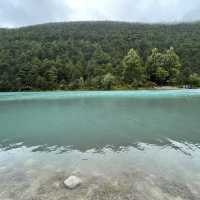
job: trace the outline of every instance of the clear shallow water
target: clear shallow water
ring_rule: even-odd
[[[54,92],[32,93],[0,93],[0,199],[20,199],[24,200],[35,199],[75,199],[79,198],[86,199],[160,199],[198,199],[200,195],[200,101],[200,90],[172,90],[166,91],[84,92]],[[66,190],[62,184],[63,180],[71,174],[79,175],[85,181],[82,187],[73,192]]]

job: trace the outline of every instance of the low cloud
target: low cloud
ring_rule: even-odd
[[[35,24],[42,23],[57,21],[63,21],[67,20],[67,18],[71,11],[70,9],[63,0],[0,0],[0,26],[6,26],[10,27],[23,26]]]
[[[198,0],[126,0],[0,0],[0,26],[9,27],[15,27],[36,24],[50,22],[64,21],[89,20],[116,20],[120,21],[143,22],[174,22],[189,21],[200,20],[200,1]]]

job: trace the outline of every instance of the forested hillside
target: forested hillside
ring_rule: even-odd
[[[155,25],[145,24],[124,23],[116,22],[71,22],[65,23],[46,24],[15,29],[0,29],[0,91],[42,90],[70,89],[121,89],[143,87],[150,87],[156,85],[180,85],[189,84],[198,87],[200,83],[200,23],[177,24],[169,25],[153,24]]]

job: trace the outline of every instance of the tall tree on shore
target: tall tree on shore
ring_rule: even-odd
[[[152,49],[151,53],[148,57],[147,59],[147,63],[146,65],[148,78],[149,80],[158,84],[162,82],[162,83],[166,81],[167,78],[166,75],[169,76],[164,68],[164,58],[163,54],[159,52],[157,48],[153,48],[155,49]]]
[[[171,85],[176,85],[178,83],[178,79],[180,74],[181,65],[179,56],[175,52],[173,47],[172,47],[168,50],[167,50],[164,56],[165,69],[168,73],[169,74],[168,78],[167,83]]]
[[[122,62],[123,66],[123,79],[126,84],[134,86],[138,86],[142,84],[145,78],[145,74],[144,73],[145,71],[143,66],[142,65],[141,59],[140,57],[134,49],[130,49],[127,56],[125,56]]]
[[[149,80],[156,83],[160,85],[167,85],[165,84],[173,85],[177,84],[181,66],[180,61],[180,60],[177,54],[175,53],[174,48],[171,47],[170,49],[163,53],[159,52],[157,48],[154,48],[151,53],[151,54],[147,59],[147,72]]]

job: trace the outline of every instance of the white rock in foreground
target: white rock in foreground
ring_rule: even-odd
[[[75,176],[70,176],[69,178],[64,181],[64,185],[68,188],[71,189],[73,189],[79,186],[80,184],[81,186],[82,180],[81,179]]]

